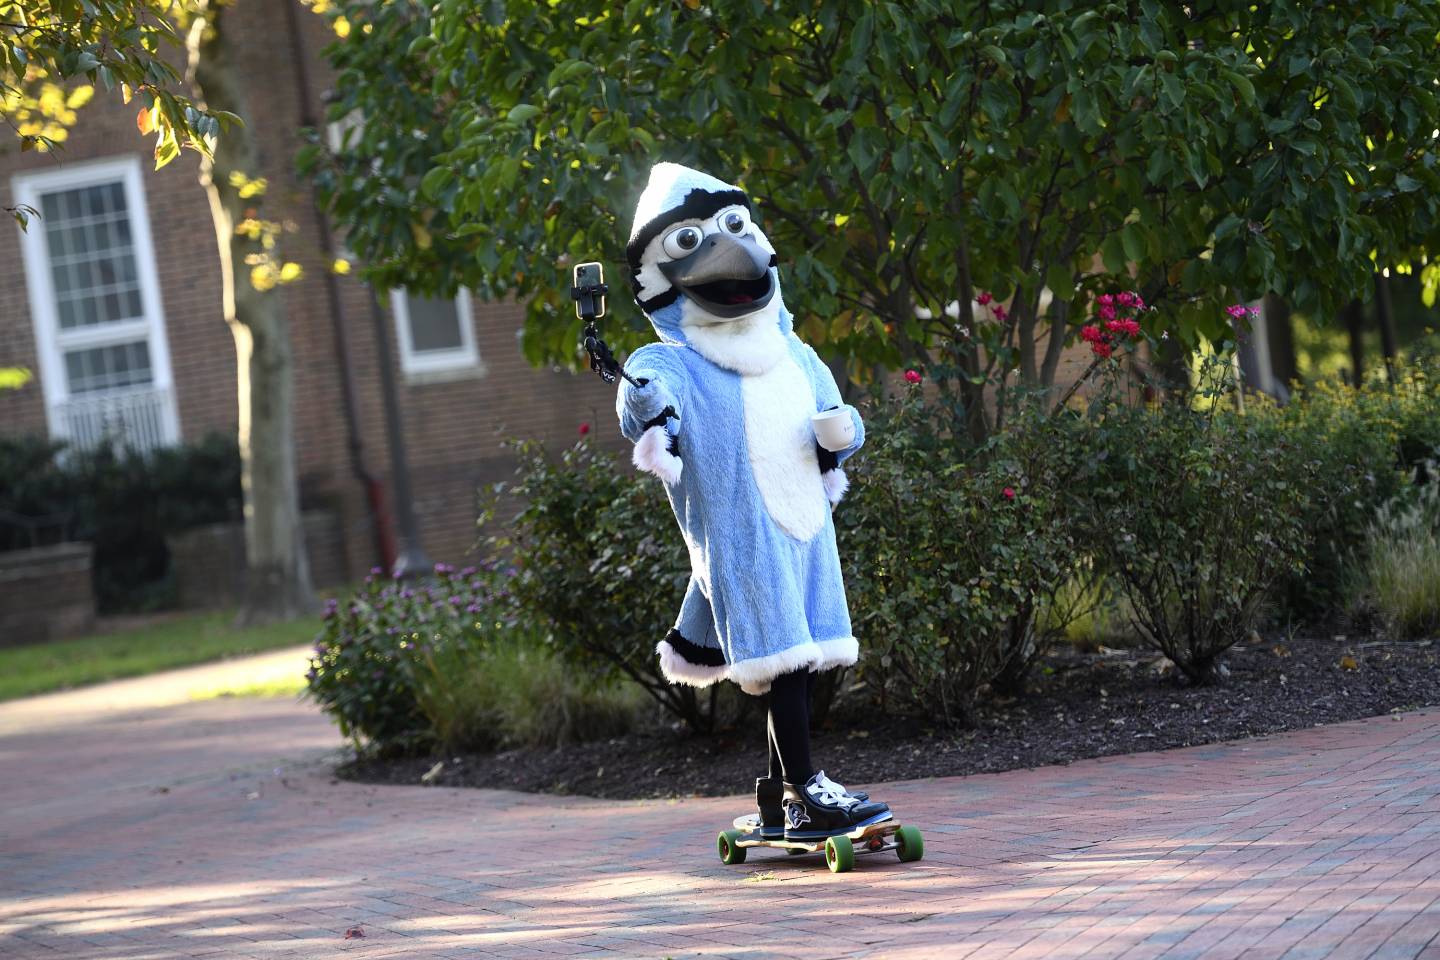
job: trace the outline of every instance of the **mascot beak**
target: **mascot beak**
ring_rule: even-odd
[[[660,264],[660,270],[673,285],[712,315],[726,319],[743,317],[766,306],[774,296],[775,287],[770,270],[772,255],[761,248],[753,236],[738,237],[722,233],[707,236],[698,249],[685,258]]]

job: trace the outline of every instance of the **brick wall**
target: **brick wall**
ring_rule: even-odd
[[[92,583],[92,551],[89,543],[68,543],[26,550],[0,552],[0,647],[45,642],[86,633],[94,623],[95,605]]]

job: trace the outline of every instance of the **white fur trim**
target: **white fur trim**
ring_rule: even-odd
[[[792,357],[788,356],[765,374],[743,377],[741,387],[746,445],[754,480],[770,518],[790,537],[808,543],[823,527],[828,514],[825,487],[821,480],[811,419],[816,405],[812,384]]]
[[[679,481],[683,468],[683,461],[669,451],[670,436],[662,424],[648,428],[635,445],[632,455],[632,461],[637,468],[655,475],[671,485]]]
[[[820,641],[816,642],[822,654],[820,662],[811,669],[815,671],[822,671],[837,667],[847,667],[854,664],[858,659],[858,641],[854,636]]]
[[[785,335],[780,328],[781,301],[778,292],[766,306],[741,318],[730,320],[715,317],[689,297],[681,297],[681,328],[688,343],[702,356],[721,367],[747,376],[763,374],[790,355]]]
[[[831,505],[839,503],[848,490],[849,484],[848,477],[843,468],[838,467],[822,474],[822,481],[827,499]]]
[[[814,668],[823,658],[822,650],[812,639],[771,655],[743,660],[729,665],[729,678],[737,683],[746,694],[758,695],[768,691],[773,678],[804,668]]]
[[[692,663],[684,658],[667,640],[661,640],[656,647],[662,673],[666,680],[672,683],[686,684],[702,688],[726,678],[728,669],[727,665],[712,666]]]

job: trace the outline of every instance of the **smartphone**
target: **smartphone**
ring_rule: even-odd
[[[598,319],[605,316],[606,308],[604,287],[603,266],[598,262],[588,262],[575,265],[573,276],[574,295],[577,318],[584,319],[588,313]]]

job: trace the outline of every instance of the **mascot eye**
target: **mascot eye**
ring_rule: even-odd
[[[750,223],[748,215],[743,210],[733,210],[723,214],[720,219],[720,225],[723,230],[733,235],[741,235],[748,230]]]
[[[672,231],[664,238],[662,246],[666,255],[675,259],[680,259],[688,256],[698,248],[703,238],[703,233],[695,226],[682,226]]]

